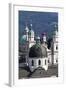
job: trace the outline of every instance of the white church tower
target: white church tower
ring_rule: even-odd
[[[27,42],[29,40],[28,37],[29,39],[28,35],[29,29],[26,23],[25,32]]]
[[[34,32],[32,28],[32,24],[30,24],[30,29],[28,34],[29,42],[29,48],[31,48],[35,43],[34,36]]]
[[[30,28],[29,35],[29,41],[34,41],[34,32],[32,28],[32,24],[30,24]]]
[[[56,65],[57,63],[58,65],[58,30],[56,24],[54,27],[55,29],[53,37],[52,46],[52,64]]]

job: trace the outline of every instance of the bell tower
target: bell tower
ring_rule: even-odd
[[[28,35],[29,29],[26,23],[25,32],[27,42],[28,40]]]
[[[32,24],[30,24],[29,36],[29,41],[34,41],[34,32],[32,26]]]
[[[33,46],[35,43],[34,36],[34,32],[32,26],[32,22],[30,25],[30,29],[28,34],[29,42],[29,48]]]
[[[56,31],[54,31],[52,44],[52,64],[58,64],[58,28],[56,24],[54,27],[54,30]]]

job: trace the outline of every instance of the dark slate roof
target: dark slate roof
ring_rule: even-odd
[[[31,47],[29,53],[29,57],[33,57],[31,58],[36,57],[38,58],[43,57],[47,57],[47,52],[46,47],[45,47],[40,44],[37,43]]]
[[[44,68],[40,67],[36,68],[33,72],[31,72],[28,76],[32,78],[36,78],[49,77],[54,76],[58,77],[58,66],[49,66],[48,70],[46,72]]]
[[[19,68],[19,79],[24,78],[36,78],[49,77],[54,76],[58,77],[58,65],[52,65],[54,66],[49,66],[48,70],[46,71],[41,67],[36,68],[33,72],[30,72],[30,71],[29,67]]]

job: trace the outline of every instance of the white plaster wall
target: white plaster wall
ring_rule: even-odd
[[[55,53],[54,56],[54,64],[58,64],[59,63],[55,61],[58,60],[58,53]]]
[[[42,66],[46,71],[48,68],[48,58],[43,58],[42,61]],[[45,63],[45,59],[46,61],[46,66]]]
[[[58,36],[54,36],[53,39],[54,42],[57,42],[58,40]]]
[[[31,48],[34,44],[35,46],[35,41],[29,43],[29,48]]]
[[[29,58],[29,60],[28,64],[31,71],[32,71],[38,67],[41,67],[45,69],[46,71],[48,68],[48,58]],[[41,61],[41,65],[38,65],[39,59]],[[32,66],[32,59],[34,62],[34,66]],[[46,66],[45,63],[45,59],[46,61]]]
[[[48,65],[51,65],[52,63],[52,59],[51,50],[48,49],[47,52],[48,59],[49,61]]]
[[[46,36],[44,36],[43,39],[43,41],[47,42],[46,41]]]
[[[57,38],[56,36],[55,41],[58,41],[58,37]]]
[[[31,37],[31,41],[34,41],[34,37]]]
[[[48,58],[49,62],[48,65],[51,65],[52,63],[52,55],[50,54],[49,53]]]
[[[54,44],[54,51],[58,51],[56,49],[56,45],[58,48],[58,43],[56,41]]]

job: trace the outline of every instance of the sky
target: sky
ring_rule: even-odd
[[[35,35],[39,35],[41,38],[42,33],[44,33],[45,32],[47,36],[47,38],[50,38],[51,37],[54,30],[54,25],[57,24],[58,26],[58,13],[50,12],[42,12],[28,11],[19,11],[19,23],[18,21],[19,27],[19,38],[21,38],[22,34],[25,29],[26,23],[28,24],[28,28],[32,22],[33,27],[32,27],[35,33]]]

